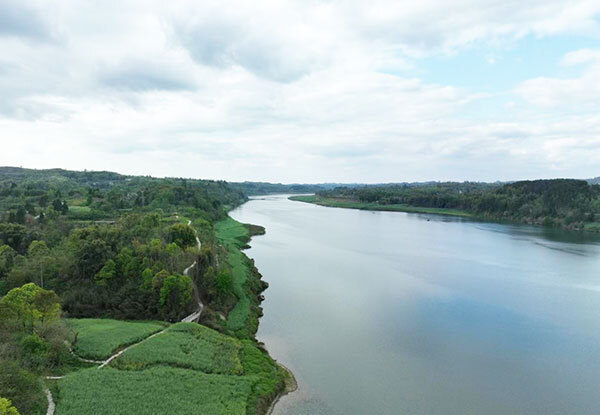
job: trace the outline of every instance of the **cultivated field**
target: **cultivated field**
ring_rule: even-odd
[[[77,334],[77,341],[74,346],[74,350],[76,354],[84,358],[93,359],[106,359],[114,352],[120,348],[139,341],[164,328],[164,323],[156,322],[137,322],[121,321],[110,319],[70,319],[68,322],[71,327]]]
[[[118,369],[140,369],[155,365],[166,365],[197,370],[207,373],[241,375],[243,371],[240,356],[241,343],[237,340],[195,323],[177,323],[169,328],[163,333],[129,349],[112,363]]]
[[[57,401],[57,415],[66,415],[92,413],[97,414],[164,413],[217,415],[224,414],[263,414],[272,400],[283,388],[287,373],[250,340],[239,340],[195,323],[176,323],[160,334],[132,346],[108,366],[101,368],[84,369],[71,373],[51,385]],[[78,319],[70,321],[74,328],[78,327],[84,335],[86,356],[106,357],[106,351],[131,343],[134,336],[122,334],[135,331],[138,341],[163,328],[160,324],[153,322],[131,322],[97,319]]]
[[[100,370],[93,368],[74,373],[58,381],[60,399],[56,409],[56,415],[79,415],[84,414],[107,415],[154,414],[198,414],[213,415],[246,414],[246,407],[255,379],[249,377],[206,374],[196,371],[167,367],[156,367],[140,371],[125,371],[107,367]]]

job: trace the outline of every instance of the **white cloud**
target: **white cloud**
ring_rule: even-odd
[[[8,2],[1,5],[10,9],[11,28],[0,32],[0,135],[3,147],[0,164],[87,169],[111,169],[129,173],[281,181],[381,181],[435,179],[503,179],[555,175],[588,176],[598,164],[600,126],[591,108],[598,99],[598,56],[595,50],[576,51],[564,57],[564,65],[582,65],[582,77],[570,79],[538,78],[522,83],[515,91],[530,104],[522,115],[523,104],[501,105],[493,118],[465,118],[469,107],[490,96],[442,83],[432,84],[418,78],[419,57],[453,52],[487,44],[490,59],[498,60],[494,46],[529,35],[540,37],[567,34],[598,36],[598,1],[531,0],[526,7],[518,1],[472,0],[445,2],[426,0],[400,6],[393,1],[344,1],[166,2],[133,0],[119,2],[66,0],[59,2]],[[566,103],[581,103],[589,113],[552,112]]]
[[[567,53],[562,61],[563,65],[569,66],[576,65],[584,65],[583,72],[580,77],[567,79],[557,78],[541,77],[525,81],[518,86],[515,92],[528,102],[538,106],[551,108],[562,107],[569,107],[573,110],[578,112],[595,108],[600,109],[600,50],[584,49]]]

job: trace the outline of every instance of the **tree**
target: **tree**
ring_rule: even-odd
[[[194,230],[189,226],[180,222],[169,227],[168,234],[169,242],[176,243],[179,247],[184,248],[190,246],[194,246],[196,243],[196,238]]]
[[[35,262],[36,266],[39,270],[40,280],[40,285],[43,289],[44,285],[44,271],[50,258],[49,257],[50,252],[47,246],[45,241],[33,240],[29,246],[28,250],[28,254],[31,260]]]
[[[10,270],[14,262],[15,256],[16,258],[16,253],[14,249],[7,245],[0,245],[0,278],[6,276]]]
[[[38,203],[40,207],[45,208],[47,207],[48,203],[49,200],[48,195],[44,194],[39,199]]]
[[[219,273],[215,279],[215,284],[218,294],[227,294],[231,292],[233,288],[233,282],[231,273],[225,270],[224,270]]]
[[[46,398],[43,393],[42,384],[39,378],[33,374],[23,369],[14,361],[2,361],[0,364],[0,390],[6,400],[8,400],[24,414],[40,414],[46,412]],[[14,415],[15,413],[8,412],[9,415]]]
[[[13,406],[10,400],[4,398],[0,398],[0,415],[20,415],[16,408]]]
[[[75,256],[80,273],[84,276],[87,277],[95,276],[105,263],[110,252],[110,248],[104,239],[98,239],[87,240],[87,239],[78,241],[77,245],[75,245]]]
[[[176,319],[190,302],[192,300],[193,290],[192,281],[190,277],[183,275],[170,275],[165,278],[160,289],[159,306],[164,317],[170,320]]]
[[[158,291],[160,291],[164,281],[169,275],[168,271],[167,271],[163,269],[159,272],[155,274],[152,280],[152,284],[153,290]]]
[[[106,286],[108,282],[110,282],[114,277],[116,273],[116,263],[112,260],[108,260],[98,273],[95,276],[95,280],[98,285]]]
[[[22,207],[22,206],[18,208],[16,213],[15,218],[16,223],[20,224],[24,224],[25,222],[26,211],[24,207]]]
[[[0,223],[0,242],[10,246],[15,250],[21,253],[23,253],[27,245],[29,239],[29,235],[25,226],[19,224],[11,223]]]
[[[179,255],[182,253],[182,248],[181,250],[180,246],[175,243],[171,243],[166,246],[166,252],[170,259],[172,270],[176,270],[175,269]]]
[[[62,203],[59,199],[55,199],[52,204],[53,209],[57,212],[61,212],[62,210]]]
[[[147,290],[152,286],[152,283],[154,275],[151,268],[145,268],[141,275],[143,281],[142,285],[142,289]]]
[[[28,283],[20,287],[12,289],[0,300],[0,304],[6,312],[4,318],[12,318],[22,323],[23,327],[31,332],[35,324],[39,322],[43,323],[47,321],[58,319],[61,313],[60,301],[58,297],[53,291],[45,290],[32,283]]]

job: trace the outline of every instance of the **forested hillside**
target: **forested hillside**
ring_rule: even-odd
[[[293,193],[313,193],[322,190],[326,190],[335,188],[337,184],[285,184],[277,183],[255,182],[233,182],[229,184],[234,188],[249,196],[256,195],[278,194]]]
[[[563,179],[547,180],[521,181],[507,184],[466,183],[436,183],[419,186],[399,185],[358,187],[354,188],[338,188],[331,190],[318,192],[317,196],[321,199],[354,201],[384,206],[393,205],[446,209],[453,209],[467,212],[480,217],[565,227],[576,229],[595,228],[595,223],[600,220],[600,185],[591,185],[582,180]]]
[[[198,299],[204,304],[201,322],[223,333],[247,341],[252,353],[262,353],[252,345],[262,311],[260,307],[261,293],[267,286],[251,261],[239,251],[250,234],[247,226],[235,223],[241,233],[234,246],[224,245],[214,232],[218,223],[229,223],[227,211],[247,200],[245,194],[222,181],[172,179],[126,176],[108,172],[77,172],[61,170],[32,170],[0,167],[0,397],[7,398],[24,414],[44,413],[46,404],[39,375],[67,372],[85,365],[68,351],[78,341],[72,325],[62,318],[92,317],[134,320],[159,320],[168,323],[178,321],[198,309]],[[259,390],[251,390],[248,413],[265,409],[281,386],[281,374],[266,353],[255,370],[273,371],[278,376],[262,375],[251,379],[268,383]],[[200,250],[196,238],[202,242]]]

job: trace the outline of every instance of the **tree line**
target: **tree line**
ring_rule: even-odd
[[[485,218],[566,227],[576,229],[583,229],[587,223],[593,223],[600,220],[600,185],[590,184],[586,181],[571,179],[521,181],[504,184],[495,184],[467,182],[461,183],[434,183],[412,186],[407,184],[399,185],[348,187],[339,187],[332,190],[322,190],[316,194],[321,197],[341,199],[385,205],[401,204],[418,207],[446,208],[463,210]]]

